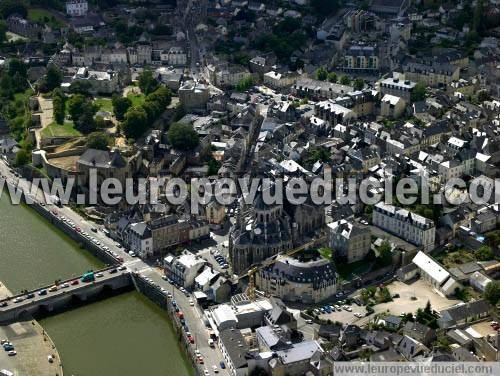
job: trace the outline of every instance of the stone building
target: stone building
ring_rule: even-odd
[[[363,260],[370,250],[371,240],[371,232],[367,227],[342,219],[328,224],[329,232],[329,245],[334,251],[335,256],[345,260],[349,263]]]
[[[271,295],[278,297],[285,301],[308,303],[317,303],[326,299],[336,293],[338,280],[334,264],[328,260],[323,258],[319,256],[307,260],[291,257],[285,257],[273,264],[259,271],[256,276],[256,284],[260,290],[264,291]]]

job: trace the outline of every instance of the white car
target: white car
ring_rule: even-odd
[[[194,306],[195,305],[193,299],[189,299],[189,302],[190,306]]]
[[[204,376],[209,376],[210,374],[208,370],[204,369]]]
[[[213,365],[212,368],[214,373],[218,373],[218,369],[216,365]]]
[[[23,301],[25,299],[21,297],[18,297],[14,299],[13,302],[15,303],[19,303]]]
[[[353,314],[355,315],[354,316],[358,318],[362,318],[363,316],[361,313],[357,312]]]

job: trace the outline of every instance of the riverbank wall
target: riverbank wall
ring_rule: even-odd
[[[204,367],[197,363],[197,358],[194,352],[194,348],[187,337],[180,320],[177,316],[171,300],[159,287],[149,283],[139,275],[135,273],[131,273],[131,280],[135,289],[152,301],[167,313],[170,319],[174,332],[182,350],[191,364],[196,375],[204,375]],[[60,230],[107,265],[118,265],[119,263],[114,256],[95,244],[79,232],[63,221],[48,208],[29,198],[29,204],[27,204],[26,196],[23,191],[22,197],[22,201]],[[7,184],[14,188],[13,183],[7,181]]]

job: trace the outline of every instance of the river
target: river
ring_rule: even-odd
[[[41,320],[41,324],[54,341],[60,354],[66,376],[122,376],[191,375],[193,371],[180,350],[167,315],[139,293],[134,291],[116,296]],[[13,293],[51,283],[56,279],[79,275],[88,270],[103,267],[102,263],[84,250],[80,249],[77,244],[60,231],[51,226],[48,222],[27,206],[12,206],[5,194],[0,200],[0,278]]]

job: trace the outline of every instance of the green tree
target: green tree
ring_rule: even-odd
[[[122,128],[125,135],[129,138],[136,138],[143,134],[147,127],[147,114],[142,106],[136,106],[130,108],[126,113],[122,124]]]
[[[500,302],[500,281],[493,281],[489,283],[488,283],[483,294],[484,298],[490,303],[495,306],[496,306],[496,304]]]
[[[364,82],[363,79],[359,78],[356,78],[353,82],[354,91],[355,90],[362,90],[364,86]]]
[[[491,97],[487,90],[482,90],[478,92],[477,97],[478,101],[482,103],[482,102],[487,101],[491,99]]]
[[[197,133],[192,126],[187,124],[174,123],[170,125],[170,126],[167,132],[167,138],[169,143],[176,149],[187,151],[192,150],[199,144],[199,137]]]
[[[71,96],[68,101],[68,112],[71,117],[73,121],[76,121],[84,112],[86,104],[88,100],[87,99],[84,95],[80,94],[76,94],[72,96]]]
[[[349,85],[351,81],[349,77],[346,75],[342,75],[340,79],[340,83],[343,85]]]
[[[7,40],[6,31],[7,33],[7,26],[4,20],[0,20],[0,43],[2,43]]]
[[[247,90],[251,87],[252,87],[254,83],[253,78],[251,75],[248,75],[240,80],[237,84],[236,86],[236,90],[240,92],[243,92]]]
[[[436,340],[434,344],[436,348],[446,352],[449,352],[451,349],[451,345],[447,337],[443,335],[438,335]]]
[[[125,114],[130,107],[132,106],[132,102],[129,98],[121,96],[117,94],[115,94],[112,98],[112,104],[114,113],[117,119],[121,121],[124,119]]]
[[[71,83],[69,88],[69,92],[73,94],[76,94],[89,95],[91,87],[91,86],[90,82],[81,80],[79,80]]]
[[[14,162],[16,166],[23,166],[30,162],[30,158],[29,153],[24,149],[20,149],[17,153],[15,158],[15,162]]]
[[[10,15],[14,14],[18,14],[24,18],[26,18],[28,13],[27,8],[24,1],[20,0],[2,0],[0,3],[0,14],[2,18],[7,19]]]
[[[384,266],[390,265],[392,262],[392,256],[391,247],[390,243],[386,240],[382,242],[382,243],[378,249],[379,253],[379,256],[380,264]]]
[[[138,79],[138,85],[142,92],[146,95],[150,94],[151,93],[156,90],[159,86],[159,82],[153,77],[153,72],[149,70],[145,70],[139,74]]]
[[[52,94],[53,109],[53,113],[54,119],[58,124],[62,124],[64,123],[65,113],[65,97],[61,90],[62,89],[55,89]]]
[[[212,158],[209,159],[208,164],[208,176],[217,175],[219,168],[220,170],[221,164],[221,163],[212,157]]]
[[[40,90],[44,92],[52,91],[53,90],[60,87],[60,86],[62,82],[62,76],[61,72],[55,65],[51,64],[47,69],[46,75],[45,76],[40,86]]]
[[[328,74],[328,81],[332,83],[336,83],[338,78],[337,79],[337,74],[335,72],[331,72],[329,73]]]
[[[483,246],[476,250],[474,254],[477,260],[481,261],[485,261],[492,260],[494,257],[493,253],[491,248],[487,246]]]
[[[78,118],[74,120],[75,128],[79,131],[86,134],[90,133],[96,130],[96,125],[94,116],[98,109],[88,100],[83,107],[83,111]]]
[[[318,147],[312,147],[308,152],[306,159],[306,163],[310,165],[314,164],[318,161],[324,162],[328,162],[331,158],[331,154],[328,149],[322,146]]]
[[[311,0],[310,3],[316,14],[317,14],[322,17],[325,17],[335,12],[339,9],[339,1],[337,0]]]
[[[328,76],[328,72],[324,67],[320,67],[316,70],[315,74],[317,79],[323,81],[327,80]]]
[[[480,35],[482,35],[486,30],[485,26],[484,7],[483,0],[479,0],[476,2],[476,6],[474,10],[472,23],[473,29],[476,32]]]
[[[88,135],[87,140],[87,147],[89,148],[101,150],[107,150],[110,143],[110,138],[107,133],[103,132],[93,132]]]
[[[411,94],[411,101],[414,102],[421,101],[425,100],[426,91],[426,87],[425,83],[421,82],[418,82],[414,88]]]

